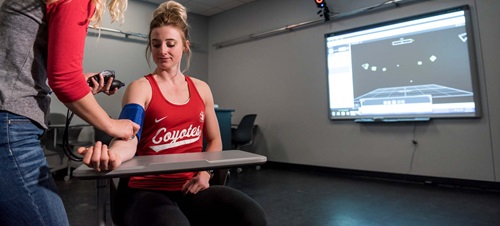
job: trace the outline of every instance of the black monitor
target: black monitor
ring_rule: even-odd
[[[360,122],[389,121],[428,120],[432,118],[462,118],[481,117],[480,106],[477,63],[469,6],[461,6],[454,8],[403,18],[351,29],[325,34],[329,103],[329,118],[333,120],[353,119]]]

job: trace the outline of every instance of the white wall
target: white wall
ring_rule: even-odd
[[[484,89],[487,91],[487,95],[483,98],[485,106],[485,110],[489,112],[490,118],[490,122],[489,127],[490,133],[485,133],[481,135],[490,137],[492,143],[491,160],[495,167],[495,181],[500,181],[500,138],[500,111],[500,90],[498,85],[500,82],[500,65],[497,60],[500,59],[500,43],[497,38],[500,37],[500,26],[498,26],[498,22],[500,15],[497,13],[500,8],[500,1],[494,0],[477,0],[477,8],[482,50],[483,54],[482,57],[484,69],[485,81]],[[477,142],[473,140],[468,140],[471,142]]]
[[[497,75],[500,71],[499,64],[495,62],[500,56],[497,39],[500,35],[500,30],[497,22],[500,18],[496,11],[500,8],[500,2],[493,0],[445,0],[423,1],[352,17],[312,27],[219,49],[215,49],[212,44],[271,30],[293,24],[318,19],[316,5],[312,1],[296,0],[278,0],[270,1],[260,0],[209,18],[209,81],[216,101],[222,108],[235,108],[233,123],[237,123],[244,114],[256,112],[259,131],[256,143],[251,150],[267,156],[270,161],[393,173],[489,181],[500,181],[500,142],[494,139],[500,137],[500,109],[498,105],[500,94],[497,85],[500,79]],[[327,119],[326,63],[324,49],[324,34],[334,31],[456,6],[470,4],[475,19],[479,57],[483,59],[484,67],[480,75],[481,95],[484,115],[479,119],[447,119],[433,120],[429,123],[359,124],[352,122],[333,122]],[[382,1],[361,0],[357,1],[339,0],[330,5],[335,12],[344,12],[373,5]],[[412,144],[413,138],[418,141],[417,147]]]

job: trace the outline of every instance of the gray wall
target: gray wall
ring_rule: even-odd
[[[498,89],[500,66],[496,61],[500,58],[498,37],[500,33],[499,18],[500,0],[445,0],[423,1],[398,8],[378,11],[287,33],[219,49],[212,47],[214,43],[270,30],[305,21],[318,19],[313,1],[297,0],[258,0],[229,11],[207,18],[202,16],[190,15],[192,42],[196,43],[191,68],[186,74],[208,81],[213,92],[216,104],[223,108],[234,108],[233,123],[237,123],[245,113],[257,113],[258,131],[255,144],[248,149],[267,156],[270,161],[394,173],[490,181],[498,181],[500,173],[500,141],[494,138],[500,137],[500,89]],[[330,32],[459,5],[470,4],[474,15],[479,56],[482,63],[480,78],[483,117],[479,119],[442,119],[416,125],[411,123],[385,124],[359,124],[349,121],[332,123],[327,116],[326,66],[323,35]],[[116,70],[118,78],[128,84],[133,80],[152,71],[146,64],[144,56],[145,42],[140,38],[126,39],[121,35],[102,32],[99,40],[90,31],[88,36],[84,64],[86,71]],[[156,5],[131,0],[124,25],[110,24],[107,20],[102,26],[133,32],[147,33],[150,16]],[[330,0],[334,12],[345,12],[383,2],[371,0]],[[110,97],[100,93],[96,97],[111,116],[117,117],[124,89]],[[67,109],[55,99],[51,110],[64,113]],[[413,138],[419,142],[416,147],[412,143]]]
[[[233,123],[237,123],[245,113],[257,113],[258,132],[255,144],[248,149],[267,156],[270,161],[393,173],[489,181],[498,181],[500,173],[500,142],[496,138],[500,137],[500,92],[496,84],[500,83],[500,65],[496,62],[500,57],[498,40],[500,29],[498,25],[500,0],[446,0],[424,1],[353,17],[266,38],[218,49],[214,48],[213,44],[302,22],[317,19],[315,4],[311,1],[297,0],[260,0],[209,18],[209,81],[216,103],[225,108],[234,108]],[[428,123],[360,124],[349,121],[329,121],[327,113],[326,65],[323,34],[330,32],[455,6],[469,4],[472,9],[476,32],[479,57],[482,63],[480,78],[483,117],[479,119],[445,119],[433,120]],[[336,12],[345,12],[383,2],[370,0],[329,0],[332,9]],[[418,140],[418,145],[413,145],[412,139]]]

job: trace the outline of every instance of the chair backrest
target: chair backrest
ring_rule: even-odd
[[[48,128],[50,129],[46,130],[40,140],[41,141],[41,145],[43,146],[45,150],[47,150],[55,152],[57,151],[57,141],[55,140],[56,136],[56,130],[54,129]]]
[[[253,129],[255,121],[257,115],[255,114],[248,114],[243,117],[235,130],[233,130],[232,137],[231,137],[233,144],[237,146],[241,145],[250,144],[252,141]]]
[[[66,122],[66,117],[64,114],[60,113],[50,113],[49,116],[49,129],[45,131],[45,132],[41,139],[41,143],[45,148],[47,150],[58,152],[58,149],[62,150],[58,145],[62,144],[62,140],[64,131],[64,129],[58,129],[50,128],[50,125],[64,125]]]
[[[60,113],[50,113],[49,116],[49,125],[61,124],[60,125],[67,123],[66,122],[66,116],[64,114]]]

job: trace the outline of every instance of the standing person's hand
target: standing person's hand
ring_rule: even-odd
[[[110,136],[124,140],[128,140],[133,139],[136,135],[140,128],[141,127],[137,124],[128,119],[111,119],[112,121],[113,126],[109,128],[101,129],[105,132]]]
[[[110,88],[114,79],[113,77],[110,77],[107,83],[105,85],[104,80],[104,78],[101,72],[100,74],[99,72],[99,82],[98,82],[92,77],[98,73],[84,73],[87,80],[91,79],[90,80],[93,85],[94,86],[90,87],[91,90],[94,95],[100,92],[103,92],[108,95],[112,95],[116,93],[118,89],[119,88],[115,88],[112,90],[110,90]]]

